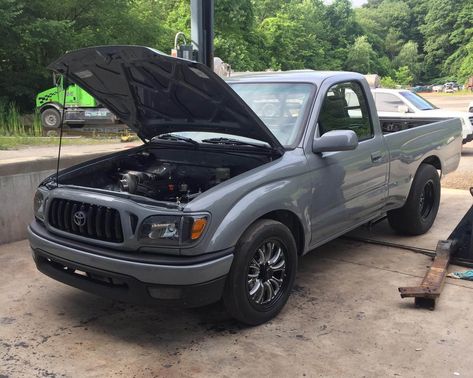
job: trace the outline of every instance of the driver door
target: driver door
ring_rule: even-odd
[[[388,155],[383,138],[380,132],[375,133],[364,90],[361,84],[355,81],[334,84],[327,91],[319,114],[316,138],[331,130],[353,130],[357,135],[359,143],[356,149],[349,151],[341,151],[318,153],[309,153],[309,158],[314,188],[312,195],[311,211],[312,245],[318,245],[363,223],[378,216],[382,211],[387,193],[388,167]]]

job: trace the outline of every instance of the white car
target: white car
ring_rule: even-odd
[[[468,107],[468,112],[473,113],[473,101],[471,102],[470,103]]]
[[[404,116],[408,120],[435,119],[460,118],[462,123],[462,130],[463,144],[473,140],[473,102],[469,107],[470,112],[453,111],[438,108],[420,96],[408,90],[376,88],[372,90],[379,116],[384,118]]]

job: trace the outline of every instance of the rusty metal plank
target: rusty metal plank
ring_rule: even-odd
[[[436,301],[441,293],[447,272],[447,268],[450,260],[453,241],[451,240],[442,240],[438,242],[436,250],[436,255],[432,264],[421,283],[420,286],[414,287],[400,287],[399,291],[402,298],[410,297],[414,297],[416,305],[433,309],[435,308]]]

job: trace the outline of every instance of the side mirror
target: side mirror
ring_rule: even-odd
[[[312,148],[314,153],[328,152],[333,151],[343,151],[354,150],[358,145],[358,140],[357,136],[355,132],[351,130],[334,130],[325,133],[320,137],[314,139],[313,146]]]
[[[399,105],[398,108],[398,112],[403,113],[409,113],[409,107],[405,105]]]

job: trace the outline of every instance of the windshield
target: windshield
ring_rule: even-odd
[[[243,99],[265,124],[283,146],[288,147],[295,143],[299,133],[313,86],[312,84],[290,83],[229,83],[233,90]]]
[[[294,145],[301,131],[301,126],[307,107],[313,87],[313,84],[289,83],[228,83],[232,88],[250,107],[258,116],[284,147],[290,147]],[[235,139],[246,142],[267,145],[267,143],[260,141],[240,136],[220,133],[187,131],[183,132],[173,132],[172,134],[186,137],[201,142],[205,139],[222,137]]]
[[[423,98],[416,94],[408,91],[403,91],[399,93],[409,101],[417,108],[420,110],[431,110],[436,109],[438,108]]]

